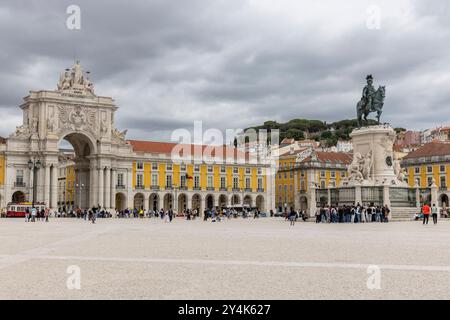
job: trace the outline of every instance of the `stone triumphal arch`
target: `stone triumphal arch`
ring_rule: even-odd
[[[116,107],[112,98],[95,95],[93,83],[89,79],[87,73],[83,72],[80,62],[76,62],[74,66],[62,73],[56,91],[31,91],[20,107],[23,113],[23,124],[6,140],[5,157],[5,187],[2,207],[16,195],[21,195],[30,202],[43,202],[53,210],[57,209],[58,187],[58,165],[59,145],[62,140],[68,141],[73,147],[75,154],[75,205],[84,208],[99,205],[108,209],[114,208],[116,195],[115,186],[116,169],[131,170],[131,161],[126,157],[132,153],[132,148],[125,140],[126,131],[120,132],[114,126]],[[22,175],[22,183],[17,183],[18,172]]]

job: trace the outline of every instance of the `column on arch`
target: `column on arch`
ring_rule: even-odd
[[[116,191],[117,173],[116,169],[112,168],[114,169],[111,169],[111,173],[110,186],[111,186],[110,191],[110,206],[112,209],[116,209],[115,197]]]
[[[99,167],[98,170],[98,205],[103,208],[104,207],[104,169],[103,167]]]
[[[98,173],[97,172],[96,167],[92,160],[91,160],[89,180],[89,203],[91,208],[97,206],[97,199],[96,195],[97,191],[96,185],[96,181],[98,177]]]
[[[46,208],[51,206],[50,201],[50,165],[46,163],[44,167],[44,172],[45,176],[44,177],[44,200]]]
[[[108,166],[105,170],[104,181],[104,206],[106,209],[110,209],[112,208],[111,203],[111,170]]]
[[[58,189],[58,169],[56,165],[53,165],[51,168],[51,195],[50,206],[49,206],[52,210],[56,210],[57,209]]]

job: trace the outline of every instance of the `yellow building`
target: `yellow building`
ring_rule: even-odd
[[[288,152],[280,156],[279,160],[278,171],[275,180],[275,198],[278,211],[285,210],[292,208],[303,210],[308,210],[311,197],[309,193],[311,184],[314,183],[317,188],[322,189],[339,186],[342,178],[346,177],[347,173],[347,166],[352,162],[352,155],[347,153],[327,152],[312,151],[311,148]]]
[[[172,152],[177,144],[171,143],[129,140],[138,159],[132,163],[131,184],[134,190],[133,201],[133,207],[155,210],[171,208],[179,212],[188,209],[195,209],[201,212],[206,208],[236,206],[245,205],[258,208],[263,211],[270,210],[267,195],[267,186],[266,167],[260,164],[242,163],[239,159],[243,160],[249,155],[230,147],[213,147],[209,159],[196,160],[191,156],[184,157],[182,161],[174,161]],[[124,190],[126,173],[117,173],[117,191]],[[116,197],[116,208],[120,210],[125,208],[125,197],[127,196],[124,192]],[[200,153],[204,154],[208,147],[203,146],[190,145],[186,147],[194,154],[195,148],[200,148]]]
[[[449,198],[450,194],[448,186],[448,182],[450,181],[450,142],[440,142],[436,141],[427,144],[405,156],[402,161],[402,166],[407,170],[408,183],[410,187],[418,186],[422,189],[424,194],[426,194],[426,189],[435,183],[439,189],[438,190],[438,195],[439,205],[447,207],[449,206]]]
[[[58,177],[58,209],[62,211],[63,210],[70,210],[75,208],[75,185],[76,181],[75,168],[75,164],[73,160],[74,155],[73,151],[63,150],[59,156]]]

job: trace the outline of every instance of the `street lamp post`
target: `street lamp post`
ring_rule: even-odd
[[[28,162],[28,167],[33,175],[32,195],[32,207],[36,206],[35,205],[36,199],[37,179],[37,172],[40,168],[41,167],[41,163],[39,159],[37,160],[34,158],[32,161],[31,158]]]

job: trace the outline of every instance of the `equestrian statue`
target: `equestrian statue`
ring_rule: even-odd
[[[367,124],[367,116],[371,113],[377,113],[377,120],[379,125],[384,103],[385,95],[385,86],[380,86],[376,91],[373,85],[373,76],[371,75],[366,76],[367,84],[364,88],[361,100],[357,105],[357,112],[358,126],[361,127],[363,123],[363,119]]]

